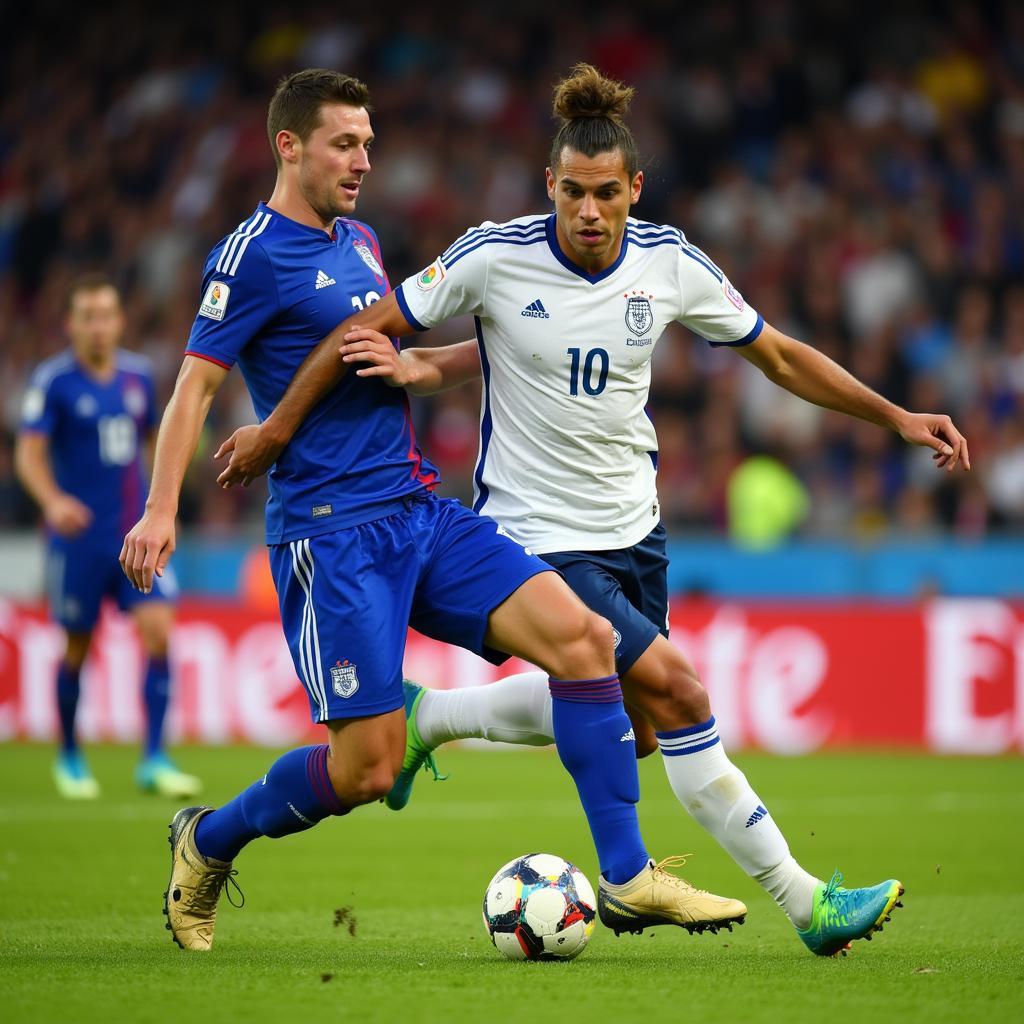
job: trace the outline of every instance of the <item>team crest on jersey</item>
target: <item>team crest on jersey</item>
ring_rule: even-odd
[[[142,388],[136,385],[130,385],[124,390],[123,398],[126,411],[133,417],[140,418],[145,414],[147,402],[145,393]]]
[[[351,697],[360,687],[355,664],[350,664],[347,660],[343,663],[339,661],[330,669],[333,688],[335,694],[343,698]]]
[[[371,249],[365,242],[359,241],[355,241],[353,244],[355,250],[364,262],[377,277],[384,277],[384,272]]]
[[[90,394],[82,394],[75,404],[75,413],[80,417],[85,418],[89,418],[96,415],[98,411],[98,405],[95,398]]]
[[[642,292],[638,293],[634,292],[625,296],[627,300],[627,307],[625,317],[626,324],[630,331],[639,336],[649,334],[654,324],[654,316],[650,298]]]
[[[429,291],[439,283],[445,276],[445,272],[442,263],[438,260],[423,270],[416,278],[416,284],[419,290],[424,291]]]
[[[230,292],[230,286],[223,282],[215,281],[210,283],[205,294],[199,310],[199,315],[218,321],[224,320]]]
[[[726,297],[729,301],[737,310],[742,311],[745,305],[743,297],[727,278],[723,276],[722,285],[723,291]]]

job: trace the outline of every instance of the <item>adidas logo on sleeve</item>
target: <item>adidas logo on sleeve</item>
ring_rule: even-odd
[[[537,299],[532,302],[521,311],[521,316],[532,318],[541,318],[546,319],[550,318],[550,314],[545,309],[540,299]]]
[[[337,284],[335,278],[330,277],[322,270],[318,270],[316,277],[315,286],[317,290],[326,287]]]

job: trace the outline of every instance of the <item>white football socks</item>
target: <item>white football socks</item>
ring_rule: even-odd
[[[804,929],[810,924],[813,894],[819,880],[802,869],[790,853],[787,841],[742,772],[728,760],[712,718],[700,726],[657,734],[670,785],[681,805],[712,835],[746,873],[756,880],[774,899],[797,928]],[[417,726],[423,741],[432,747],[457,739],[478,738],[540,747],[554,742],[547,674],[537,671],[511,676],[488,685],[441,691],[426,690],[417,710]]]
[[[417,709],[416,724],[422,740],[432,747],[457,739],[477,738],[523,745],[545,746],[553,743],[552,709],[547,675],[539,670],[508,677],[487,685],[440,691],[426,690]]]
[[[690,728],[657,734],[670,784],[678,800],[733,858],[745,872],[757,881],[775,900],[798,929],[806,929],[810,922],[814,889],[820,881],[802,869],[791,855],[786,840],[763,803],[750,786],[745,775],[728,760],[712,717],[708,722]]]

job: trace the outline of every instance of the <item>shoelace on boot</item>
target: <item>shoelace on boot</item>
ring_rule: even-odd
[[[204,912],[208,912],[216,907],[221,891],[224,890],[229,903],[238,909],[244,908],[245,898],[243,892],[235,879],[237,875],[237,869],[232,868],[212,869],[205,874],[194,889],[193,908],[198,904],[200,909]],[[232,888],[240,901],[236,902],[232,897]]]
[[[660,876],[664,882],[691,893],[706,894],[706,891],[697,888],[684,879],[669,873],[668,868],[683,868],[692,854],[683,855],[671,855],[656,863],[652,869],[652,873]]]

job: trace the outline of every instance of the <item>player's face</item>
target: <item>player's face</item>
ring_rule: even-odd
[[[621,153],[618,149],[589,157],[565,147],[557,168],[546,170],[548,195],[555,203],[557,237],[566,254],[590,273],[597,272],[611,265],[618,256],[630,206],[639,200],[644,175],[640,171],[630,179]]]
[[[103,287],[93,290],[78,291],[73,297],[66,321],[66,327],[76,355],[87,364],[99,366],[109,362],[121,338],[124,327],[124,316],[118,292],[113,287]]]
[[[352,214],[355,209],[362,179],[370,171],[369,150],[374,139],[366,109],[338,104],[326,104],[321,107],[320,124],[300,146],[298,164],[299,186],[303,197],[325,225],[330,224],[337,217]]]

